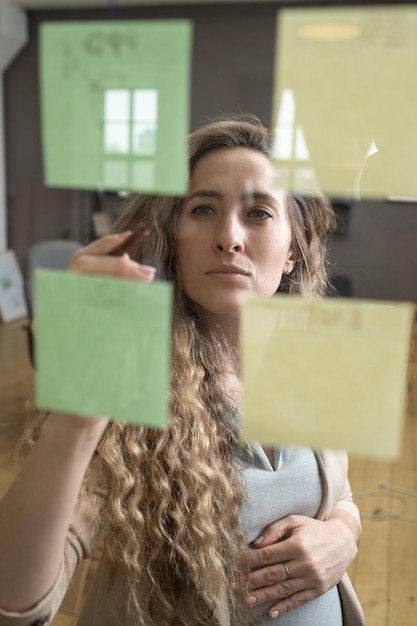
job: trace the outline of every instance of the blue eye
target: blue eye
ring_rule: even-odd
[[[202,215],[206,215],[213,214],[214,210],[210,206],[206,205],[200,205],[198,206],[193,208],[192,213],[195,214]]]
[[[271,213],[264,209],[260,208],[256,208],[251,211],[249,215],[256,218],[257,219],[264,220],[272,217]]]

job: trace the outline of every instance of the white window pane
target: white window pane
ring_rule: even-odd
[[[294,124],[295,118],[295,100],[293,91],[290,89],[284,89],[282,93],[278,115],[277,124],[281,125],[290,124],[288,125]]]
[[[274,133],[272,151],[272,157],[277,159],[284,160],[288,160],[292,159],[293,151],[293,139],[294,131],[292,126],[287,127],[285,126],[278,126]]]
[[[300,125],[296,127],[295,142],[295,159],[300,161],[305,160],[310,160],[310,155],[305,138],[304,133]]]
[[[145,160],[147,161],[138,161],[132,164],[131,176],[132,184],[132,188],[142,191],[149,191],[151,192],[155,190],[155,165],[153,161]]]
[[[127,122],[130,118],[130,91],[128,90],[115,89],[105,90],[104,97],[104,117],[105,121],[123,121]]]
[[[290,189],[291,173],[291,168],[287,166],[275,166],[274,175],[274,182],[275,188]]]
[[[104,169],[103,174],[105,186],[117,189],[117,188],[121,189],[125,188],[128,184],[128,163],[123,160],[117,159],[113,160],[109,159],[104,162]]]
[[[132,129],[132,153],[138,155],[153,155],[156,151],[156,125],[152,122],[138,124],[137,122]]]
[[[375,141],[373,138],[372,141],[369,147],[365,157],[366,159],[379,151],[378,147],[376,146]]]
[[[293,179],[291,187],[293,191],[301,193],[312,193],[320,191],[320,187],[314,170],[313,168],[295,167],[293,174]]]
[[[141,90],[135,90],[133,96],[133,115],[135,121],[151,121],[156,122],[158,118],[158,94],[157,90],[151,89],[143,89]]]
[[[108,153],[125,154],[129,153],[129,125],[122,123],[106,123],[104,130],[104,151]]]

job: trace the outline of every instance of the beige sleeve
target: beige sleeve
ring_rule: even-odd
[[[48,625],[58,611],[72,578],[74,571],[81,560],[91,556],[92,548],[92,542],[96,533],[96,529],[91,529],[89,522],[91,518],[91,505],[84,502],[78,504],[68,532],[63,561],[59,574],[55,583],[48,593],[32,608],[23,612],[11,612],[0,609],[0,626],[35,626]]]
[[[349,480],[346,479],[345,485],[342,493],[339,498],[334,508],[345,511],[351,514],[357,522],[361,529],[361,523],[359,509],[353,501],[352,492]]]
[[[345,511],[352,515],[361,529],[360,515],[359,511],[353,500],[351,486],[348,477],[348,457],[345,451],[337,451],[327,449],[319,451],[316,455],[323,479],[323,500],[318,515],[318,519],[327,519],[333,510],[337,509]]]

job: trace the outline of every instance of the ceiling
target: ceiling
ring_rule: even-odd
[[[238,3],[247,2],[278,2],[281,0],[8,0],[9,2],[22,8],[31,10],[40,9],[49,9],[98,8],[107,8],[117,6],[121,7],[125,6],[162,5],[200,4],[214,4],[212,3],[224,4],[234,2]],[[301,0],[288,0],[295,4]]]

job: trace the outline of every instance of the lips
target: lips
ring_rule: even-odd
[[[237,266],[231,265],[222,265],[211,269],[205,273],[210,274],[232,274],[237,275],[248,276],[249,272]]]

